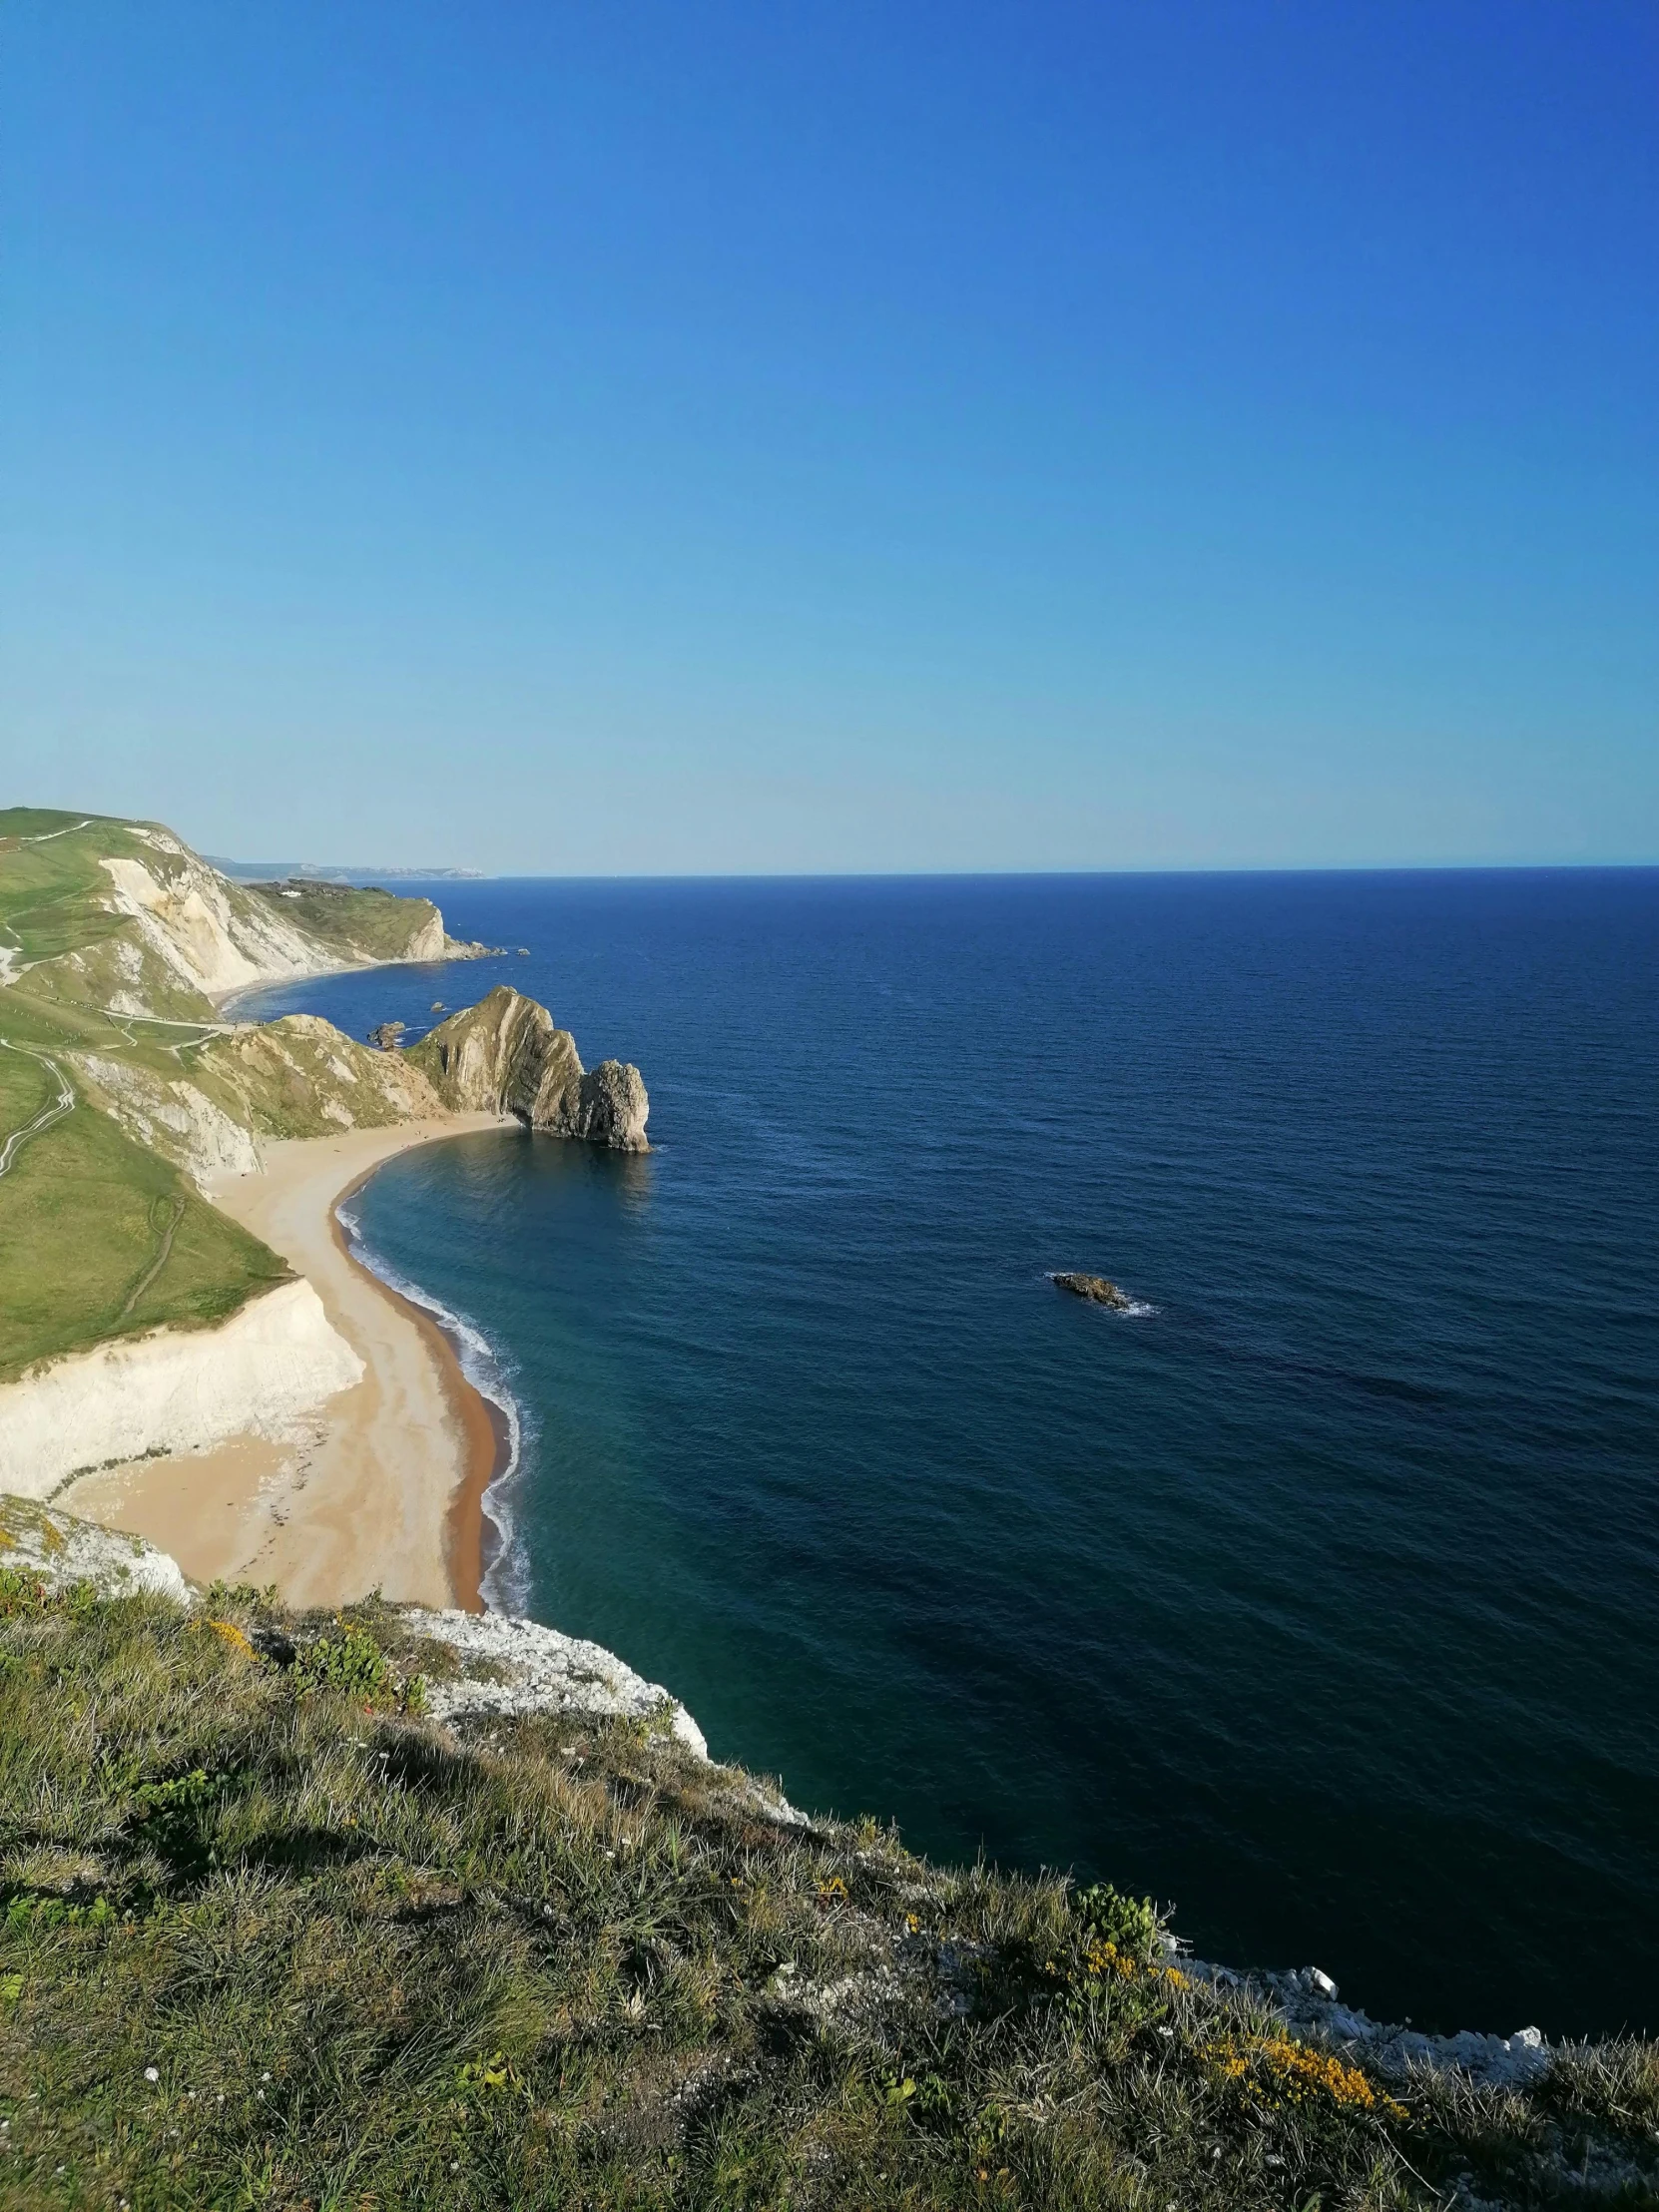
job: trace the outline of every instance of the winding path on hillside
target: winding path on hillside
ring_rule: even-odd
[[[0,1038],[0,1046],[31,1058],[47,1069],[59,1086],[56,1097],[28,1123],[10,1134],[0,1146],[0,1177],[7,1173],[24,1143],[65,1116],[76,1105],[76,1094],[58,1064],[47,1055]]]

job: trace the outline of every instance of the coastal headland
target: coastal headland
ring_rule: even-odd
[[[637,1068],[609,1060],[590,1072],[545,1008],[500,983],[408,1049],[373,1049],[313,1015],[246,1021],[234,1006],[252,988],[354,967],[486,959],[495,948],[450,938],[436,905],[372,887],[231,881],[160,825],[19,808],[0,815],[0,1488],[34,1499],[73,1498],[75,1510],[156,1541],[200,1578],[278,1585],[291,1603],[338,1605],[373,1587],[404,1601],[479,1608],[485,1492],[507,1449],[503,1418],[472,1386],[434,1316],[379,1282],[350,1252],[335,1213],[343,1197],[394,1152],[464,1132],[515,1125],[626,1150],[644,1150],[648,1098]]]

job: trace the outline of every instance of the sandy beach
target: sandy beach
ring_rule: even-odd
[[[242,1436],[200,1453],[137,1461],[83,1476],[62,1495],[69,1511],[142,1534],[172,1554],[193,1578],[277,1583],[290,1604],[339,1604],[379,1586],[388,1598],[478,1608],[483,1492],[495,1467],[499,1442],[488,1405],[465,1380],[453,1351],[430,1317],[382,1285],[350,1256],[334,1212],[340,1200],[386,1159],[413,1146],[503,1124],[492,1115],[470,1114],[265,1145],[261,1175],[219,1174],[209,1188],[216,1204],[287,1260],[317,1290],[330,1322],[365,1363],[361,1382],[329,1398],[287,1438]]]

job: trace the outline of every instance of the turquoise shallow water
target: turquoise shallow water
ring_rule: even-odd
[[[799,1802],[895,1816],[917,1847],[1102,1873],[1177,1903],[1179,1927],[1212,1956],[1324,1966],[1374,2012],[1438,2026],[1652,2027],[1659,1944],[1659,874],[1551,873],[433,886],[453,929],[532,949],[529,959],[341,977],[267,995],[260,1012],[303,1005],[356,1031],[509,981],[547,1001],[585,1054],[637,1059],[651,1085],[653,1154],[630,1160],[514,1133],[462,1139],[397,1159],[354,1202],[372,1251],[478,1331],[523,1417],[496,1596],[612,1647],[685,1698],[718,1752],[779,1773]],[[1112,1274],[1152,1311],[1128,1319],[1078,1307],[1045,1279],[1069,1265]]]

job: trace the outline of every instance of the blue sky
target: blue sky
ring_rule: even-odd
[[[1330,864],[1659,859],[1659,16],[1649,0],[1108,5],[466,1],[10,0],[0,17],[0,737],[8,799],[158,815],[212,851],[562,872]]]

